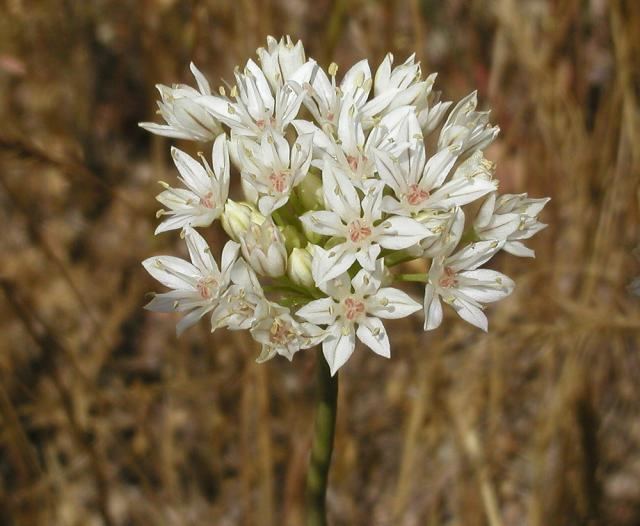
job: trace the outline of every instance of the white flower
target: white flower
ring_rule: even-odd
[[[205,142],[211,141],[223,131],[220,124],[200,103],[198,98],[211,95],[210,87],[206,79],[192,62],[190,68],[198,84],[198,90],[183,84],[170,87],[160,84],[156,86],[161,96],[162,100],[158,102],[159,112],[167,124],[163,125],[150,122],[138,123],[141,127],[155,134],[174,138],[200,141]]]
[[[307,174],[311,163],[312,147],[312,135],[300,136],[291,147],[284,137],[275,133],[264,134],[260,143],[249,140],[239,142],[238,155],[243,179],[254,188],[258,195],[257,202],[259,211],[266,216],[286,204],[293,188],[298,185]]]
[[[271,218],[267,218],[260,224],[252,222],[248,229],[240,239],[242,254],[249,265],[259,274],[264,276],[277,277],[284,275],[286,271],[287,261],[287,254],[284,240],[282,234]]]
[[[255,321],[255,312],[257,308],[265,299],[263,290],[255,273],[242,258],[238,258],[231,271],[231,283],[215,309],[212,313],[211,318],[212,332],[219,327],[225,327],[231,330],[241,330],[250,329]]]
[[[421,71],[420,64],[415,61],[415,54],[411,54],[403,64],[392,68],[394,57],[389,52],[378,68],[374,78],[374,87],[373,98],[362,107],[363,118],[366,128],[372,127],[376,119],[399,107],[404,106],[414,105],[422,92],[429,89],[429,79],[421,81]]]
[[[537,220],[537,216],[551,198],[531,199],[526,193],[517,195],[505,194],[498,197],[493,193],[486,199],[479,211],[474,222],[474,230],[478,239],[485,240],[493,239],[504,241],[503,250],[513,255],[523,257],[535,257],[535,252],[524,245],[521,240],[528,239],[547,226]]]
[[[272,93],[270,84],[262,71],[253,60],[249,60],[243,72],[235,71],[236,85],[231,91],[231,97],[235,98],[235,102],[223,94],[219,96],[214,95],[204,96],[197,100],[213,115],[232,130],[232,141],[235,135],[244,136],[260,139],[266,131],[271,130],[283,135],[291,120],[296,118],[305,95],[300,85],[308,77],[313,63],[304,64],[288,82],[278,88]]]
[[[176,326],[178,336],[187,328],[191,326],[218,305],[230,282],[232,268],[238,256],[239,245],[232,241],[227,242],[222,252],[221,269],[216,263],[204,238],[188,226],[183,232],[190,256],[191,263],[176,257],[168,256],[151,257],[143,261],[143,266],[153,277],[172,291],[155,295],[145,308],[158,312],[183,312],[187,313]]]
[[[371,273],[363,269],[358,272],[352,280],[345,273],[320,285],[321,290],[326,293],[328,297],[312,301],[296,312],[298,316],[317,325],[327,325],[327,336],[323,343],[323,353],[330,367],[332,376],[345,363],[354,351],[356,337],[374,352],[385,357],[390,357],[390,344],[385,328],[380,319],[395,319],[405,317],[419,310],[421,306],[400,289],[388,287],[380,288],[384,265],[383,260],[378,260],[375,272]]]
[[[218,136],[214,143],[212,154],[212,168],[202,156],[203,165],[184,152],[172,146],[171,152],[175,165],[180,174],[179,179],[187,188],[173,188],[163,182],[165,190],[156,197],[159,202],[168,207],[170,211],[160,210],[157,216],[169,216],[156,229],[155,234],[187,226],[198,227],[207,227],[222,214],[228,194],[229,188],[229,162],[225,135]]]
[[[375,157],[379,151],[387,152],[391,156],[398,156],[412,144],[416,138],[423,138],[413,107],[405,106],[394,109],[377,122],[367,135],[362,122],[363,115],[359,111],[356,103],[350,98],[346,97],[340,111],[335,134],[328,134],[313,124],[303,120],[292,121],[294,126],[299,134],[313,133],[315,161],[311,164],[323,170],[324,159],[328,155],[333,158],[344,174],[348,176],[357,187],[362,188],[365,181],[375,177]]]
[[[294,45],[289,35],[285,37],[281,38],[279,42],[271,36],[267,36],[267,48],[259,48],[257,52],[261,65],[262,70],[274,92],[287,81],[292,78],[295,72],[305,64],[305,53],[303,45],[300,40]]]
[[[325,331],[312,323],[296,321],[291,315],[289,309],[274,302],[264,300],[259,304],[255,311],[255,321],[250,331],[253,338],[262,345],[262,350],[256,362],[261,363],[271,359],[277,354],[285,357],[291,361],[295,353],[300,350],[309,348],[319,344],[326,335]]]
[[[362,199],[351,182],[345,178],[338,179],[334,163],[325,159],[323,175],[323,187],[325,202],[328,210],[307,212],[300,218],[304,226],[313,232],[338,238],[337,243],[328,250],[317,247],[313,260],[313,275],[318,287],[325,281],[336,277],[349,269],[356,259],[363,268],[372,271],[382,248],[398,250],[410,247],[428,235],[428,230],[415,220],[405,217],[393,216],[380,221],[382,217],[381,203],[383,187],[379,182],[371,181]]]
[[[485,331],[488,329],[488,321],[482,310],[484,303],[495,302],[511,294],[515,285],[510,278],[496,271],[478,268],[492,257],[502,247],[502,243],[497,241],[481,241],[467,246],[455,254],[436,257],[432,261],[428,276],[428,282],[425,288],[424,306],[425,318],[424,330],[433,330],[441,324],[443,315],[440,299],[453,307],[461,318]]]
[[[384,211],[401,215],[414,215],[425,210],[447,210],[453,207],[465,205],[495,190],[497,185],[491,178],[491,172],[485,168],[474,155],[456,171],[466,170],[466,177],[455,176],[445,183],[451,169],[458,158],[460,146],[449,146],[438,152],[425,162],[425,150],[423,142],[418,142],[398,158],[393,158],[385,152],[379,151],[376,157],[378,169],[381,178],[394,192],[395,196],[385,196],[382,205]],[[467,167],[468,162],[480,168],[471,172]]]
[[[433,73],[426,78],[426,87],[420,94],[414,104],[416,109],[416,113],[421,129],[425,135],[429,134],[435,130],[440,124],[446,113],[452,104],[452,101],[440,102],[440,92],[433,91],[433,87],[438,73]]]
[[[489,122],[489,111],[481,112],[475,111],[477,104],[477,92],[475,91],[458,102],[449,115],[440,133],[438,144],[439,150],[451,145],[459,145],[461,149],[461,154],[465,152],[484,149],[495,139],[500,130],[498,126],[492,127]]]
[[[463,210],[459,207],[457,207],[445,212],[437,211],[432,211],[424,212],[415,218],[429,230],[430,234],[424,239],[420,243],[417,247],[412,247],[411,250],[417,256],[428,258],[433,258],[441,255],[450,253],[453,248],[458,244],[463,234],[465,223],[465,216]]]
[[[321,67],[314,63],[307,81],[303,85],[306,95],[303,102],[320,128],[330,135],[336,129],[344,98],[350,100],[358,107],[362,107],[366,101],[372,84],[370,67],[367,60],[362,60],[350,68],[343,78],[339,86],[337,86],[335,77],[339,67],[333,62],[329,67],[330,79]],[[299,121],[303,123],[309,121]]]

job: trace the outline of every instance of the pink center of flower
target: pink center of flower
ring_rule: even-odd
[[[450,288],[456,286],[458,281],[457,282],[456,274],[451,267],[445,267],[444,274],[440,277],[439,284],[443,288]]]
[[[200,205],[206,208],[213,209],[215,205],[212,192],[208,192],[207,194],[200,198],[199,203],[200,201]]]
[[[272,117],[268,119],[258,119],[256,122],[257,127],[261,130],[262,130],[268,125],[273,126],[275,123],[275,119],[276,118]]]
[[[348,164],[352,170],[353,172],[357,171],[359,165],[359,161],[357,157],[352,156],[348,155],[346,159]]]
[[[218,285],[217,280],[210,276],[197,281],[196,287],[198,292],[203,299],[210,299],[213,295]]]
[[[413,206],[418,205],[424,201],[430,196],[429,192],[421,188],[416,184],[414,184],[409,187],[409,191],[406,195],[406,199],[409,204]]]
[[[348,229],[348,235],[352,242],[357,243],[367,238],[372,235],[372,230],[370,226],[364,220],[360,219],[356,219],[349,224]]]
[[[360,317],[365,311],[365,305],[363,301],[352,297],[348,297],[343,300],[344,312],[345,317],[350,321],[353,321]]]
[[[286,190],[288,181],[288,175],[284,172],[280,171],[276,171],[269,176],[269,180],[274,190],[279,193],[283,193]]]
[[[270,341],[276,344],[284,344],[288,342],[291,338],[291,330],[290,324],[279,319],[274,319],[270,331]]]

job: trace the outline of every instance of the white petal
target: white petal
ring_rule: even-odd
[[[372,244],[367,247],[361,248],[355,255],[356,259],[365,270],[372,272],[376,269],[376,261],[381,251],[381,246],[377,244]]]
[[[342,173],[339,179],[337,172],[340,168],[326,156],[324,163],[324,167],[322,175],[323,189],[327,208],[337,213],[344,221],[349,221],[355,217],[359,217],[361,209],[360,204],[360,200],[354,186],[346,175]]]
[[[333,328],[329,336],[323,342],[323,353],[328,364],[329,364],[332,377],[337,372],[340,367],[345,364],[355,349],[355,334],[352,327],[348,327],[348,330],[342,331],[342,326],[338,325]]]
[[[346,244],[344,243],[327,250],[317,249],[313,256],[312,265],[312,272],[313,278],[317,286],[321,287],[324,282],[337,277],[348,270],[354,262],[356,257],[353,251],[347,249]]]
[[[357,331],[357,338],[378,355],[388,358],[390,357],[390,345],[387,333],[381,320],[374,317],[366,317],[359,325]]]
[[[329,211],[317,211],[313,212],[307,212],[300,217],[301,222],[311,231],[324,235],[344,237],[345,235],[346,228],[341,219],[336,213]]]
[[[487,269],[481,269],[470,271],[462,272],[458,274],[459,281],[458,290],[461,293],[478,302],[483,303],[494,302],[504,298],[512,293],[516,283],[507,276],[499,272]]]
[[[525,246],[522,242],[516,241],[507,241],[503,248],[506,252],[519,257],[526,257],[535,258],[535,252],[531,249]]]
[[[144,267],[154,278],[167,287],[174,289],[184,289],[195,290],[193,284],[200,276],[198,269],[191,264],[179,258],[171,256],[157,256],[146,259],[142,263]]]
[[[464,270],[473,270],[480,266],[493,257],[502,247],[504,243],[499,241],[493,241],[482,241],[470,244],[465,247],[452,256],[448,258],[447,265],[457,272]]]
[[[223,275],[227,275],[229,273],[232,266],[236,262],[240,248],[240,244],[230,240],[225,245],[222,252],[221,259],[221,267]]]
[[[192,326],[196,323],[208,312],[212,309],[212,305],[208,305],[192,311],[186,315],[180,320],[176,326],[176,331],[178,337],[188,328]]]
[[[470,302],[458,297],[456,297],[454,301],[450,304],[456,311],[460,317],[469,323],[487,332],[488,328],[488,321],[486,316],[480,308]]]
[[[196,231],[192,228],[188,227],[185,230],[185,239],[192,263],[198,268],[203,275],[219,272],[218,266],[211,253],[209,246],[204,238]]]
[[[182,180],[186,186],[196,194],[203,197],[211,188],[210,180],[203,166],[193,158],[184,152],[172,146],[171,152],[175,165],[180,173]]]
[[[196,66],[192,61],[190,64],[190,69],[196,81],[201,94],[206,95],[210,95],[211,93],[210,86],[206,78]]]
[[[386,287],[379,290],[374,297],[370,298],[367,303],[368,307],[368,312],[378,317],[386,319],[398,319],[408,316],[421,309],[421,305],[404,292],[398,289],[390,287]]]
[[[304,306],[296,312],[296,315],[316,325],[321,324],[328,325],[333,323],[336,317],[334,313],[333,314],[334,302],[332,298],[322,298],[313,301]]]
[[[439,327],[442,323],[443,315],[442,306],[440,302],[440,298],[436,291],[434,286],[428,283],[425,288],[424,307],[425,320],[424,325],[424,331],[433,330]]]
[[[416,221],[406,217],[395,216],[385,220],[377,227],[379,233],[377,237],[378,243],[384,248],[395,250],[399,250],[404,249],[416,244],[430,234],[428,228]]]

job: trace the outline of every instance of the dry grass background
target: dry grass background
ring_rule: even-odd
[[[440,2],[435,0],[222,0],[205,2],[166,0],[3,0],[0,4],[0,280],[0,525],[299,525],[312,417],[314,352],[300,353],[291,365],[282,359],[256,366],[257,347],[242,334],[219,331],[210,336],[204,323],[176,340],[172,319],[142,311],[146,292],[156,287],[139,263],[151,254],[182,252],[178,236],[153,237],[156,180],[175,178],[168,157],[168,142],[137,129],[136,122],[153,117],[156,82],[188,81],[191,58],[213,80],[230,77],[234,65],[245,61],[268,34],[302,37],[309,55],[346,66],[365,56],[377,63],[389,49],[400,59],[415,50],[427,71],[440,71],[437,86],[455,100],[475,88],[503,131],[487,156],[497,162],[502,191],[553,197],[542,218],[551,226],[535,239],[536,261],[499,258],[498,267],[517,280],[516,293],[491,310],[489,336],[450,316],[442,329],[424,335],[418,319],[392,325],[393,358],[388,362],[360,349],[341,373],[340,414],[329,501],[333,525],[631,526],[640,524],[640,302],[625,289],[640,268],[631,252],[638,242],[640,150],[640,3],[633,0],[485,0]]]

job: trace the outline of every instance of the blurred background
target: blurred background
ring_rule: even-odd
[[[540,219],[551,226],[534,238],[535,261],[500,255],[495,265],[518,283],[513,296],[490,309],[488,336],[450,315],[441,329],[424,335],[419,317],[391,323],[392,357],[388,362],[360,348],[341,372],[338,431],[328,499],[332,525],[520,526],[577,525],[629,526],[640,524],[640,300],[626,288],[640,270],[636,257],[640,168],[640,2],[611,0],[314,0],[121,0],[1,0],[0,5],[0,385],[0,523],[4,525],[222,525],[300,526],[314,399],[314,351],[300,352],[291,364],[281,358],[256,366],[258,347],[244,333],[210,333],[204,321],[177,340],[172,317],[143,311],[148,291],[159,289],[139,263],[152,254],[185,254],[178,235],[153,236],[159,179],[176,182],[167,141],[138,129],[137,122],[155,119],[156,83],[193,82],[187,67],[192,59],[216,87],[263,44],[268,34],[303,39],[308,56],[346,68],[365,56],[376,66],[389,50],[401,61],[415,50],[426,72],[439,71],[436,85],[445,100],[457,100],[474,89],[503,131],[486,156],[496,162],[501,191],[553,197]],[[223,237],[214,227],[206,235],[219,248]],[[193,153],[199,145],[175,143]]]

